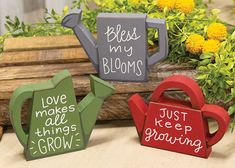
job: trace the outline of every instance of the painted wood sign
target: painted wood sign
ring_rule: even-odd
[[[62,20],[62,26],[72,28],[77,37],[80,41],[82,45],[97,71],[102,79],[108,80],[125,81],[146,81],[148,78],[148,67],[165,58],[168,54],[168,39],[165,20],[159,19],[148,19],[146,14],[132,14],[102,13],[97,16],[97,26],[98,38],[97,42],[92,35],[85,27],[81,21],[82,10],[78,10],[76,13],[72,13],[68,15]],[[159,50],[151,56],[148,55],[147,36],[147,28],[154,28],[158,31],[159,37]]]
[[[87,144],[94,125],[98,114],[101,108],[104,99],[110,95],[111,95],[114,90],[113,86],[94,76],[90,76],[91,91],[77,106],[76,97],[74,91],[72,79],[70,73],[66,70],[64,70],[55,75],[51,80],[41,83],[28,85],[17,88],[14,92],[10,101],[10,114],[13,127],[20,141],[24,147],[26,159],[29,160],[75,151],[80,150],[85,148]],[[30,116],[28,131],[24,131],[21,125],[21,109],[23,104],[28,98],[30,101],[31,110],[29,114]]]
[[[207,158],[211,152],[211,147],[215,144],[222,138],[228,127],[230,119],[227,111],[221,107],[214,105],[205,104],[203,93],[197,83],[193,80],[187,77],[179,75],[175,75],[165,79],[156,89],[153,93],[149,104],[146,104],[142,98],[137,94],[133,95],[129,100],[129,105],[136,127],[142,145],[188,154],[201,157]],[[172,88],[178,88],[185,92],[189,97],[191,102],[173,99],[164,96],[164,91]],[[208,126],[208,118],[214,119],[218,124],[218,129],[214,134],[210,134]]]

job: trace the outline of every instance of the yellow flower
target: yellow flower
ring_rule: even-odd
[[[205,40],[204,39],[201,35],[195,34],[191,34],[193,35],[190,35],[186,41],[186,50],[191,53],[194,54],[198,54],[202,52],[202,48]]]
[[[228,33],[227,32],[227,27],[224,25],[220,23],[213,23],[209,25],[207,31],[207,35],[209,39],[212,39],[222,41],[226,39]]]
[[[214,52],[212,53],[217,53],[220,47],[220,42],[217,40],[208,40],[204,42],[203,47],[202,49],[203,53]]]
[[[176,9],[177,9],[181,12],[186,14],[190,13],[194,10],[195,4],[194,0],[176,0],[176,4],[175,5]]]
[[[157,6],[162,10],[166,7],[170,10],[174,9],[176,0],[157,0]]]

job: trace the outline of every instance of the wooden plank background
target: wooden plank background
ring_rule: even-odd
[[[53,37],[38,37],[6,39],[4,45],[4,51],[0,56],[0,125],[10,125],[9,114],[9,100],[14,90],[19,86],[44,81],[49,79],[59,71],[64,69],[68,69],[73,77],[74,87],[78,102],[90,91],[89,74],[96,74],[95,70],[75,36],[57,36]],[[147,100],[160,81],[173,74],[182,74],[193,77],[196,73],[192,66],[185,64],[171,64],[167,62],[160,62],[150,68],[149,81],[147,82],[111,82],[116,89],[116,92],[110,97],[105,102],[98,119],[102,120],[125,119],[131,118],[127,104],[127,101],[133,93],[139,93]],[[23,108],[22,123],[26,123],[28,111],[27,102]],[[170,95],[178,95],[174,90],[167,93]]]
[[[3,128],[4,127],[0,126],[0,141],[1,141],[3,134]]]

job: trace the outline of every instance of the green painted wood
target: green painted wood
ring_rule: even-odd
[[[98,114],[105,98],[111,95],[114,90],[113,86],[106,82],[96,77],[91,75],[90,78],[91,91],[77,106],[76,98],[73,86],[72,78],[70,74],[67,70],[64,70],[55,75],[51,80],[41,83],[22,86],[15,90],[10,101],[10,115],[13,127],[20,141],[24,147],[25,155],[27,160],[31,160],[64,153],[80,150],[85,148],[87,144],[94,125]],[[23,104],[27,99],[30,99],[30,112],[28,131],[23,130],[21,123],[21,111]]]

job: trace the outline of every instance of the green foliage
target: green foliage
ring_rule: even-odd
[[[20,21],[18,17],[16,16],[13,18],[6,16],[6,20],[5,27],[8,32],[2,36],[0,36],[0,54],[3,50],[3,44],[5,39],[9,37],[27,37],[46,36],[52,36],[68,34],[72,34],[72,32],[70,29],[66,29],[61,26],[61,22],[63,18],[68,12],[69,8],[65,7],[62,12],[62,15],[58,14],[53,8],[50,12],[46,9],[45,8],[45,13],[44,22],[40,23],[32,24],[25,24],[24,22]]]
[[[0,54],[3,50],[3,44],[5,39],[11,36],[11,34],[9,33],[7,33],[2,36],[0,36]]]
[[[228,110],[230,115],[234,115],[234,118],[233,122],[232,127],[233,128],[235,124],[235,117],[234,112],[235,114],[235,44],[234,46],[235,40],[235,32],[229,36],[227,40],[222,43],[220,50],[217,54],[210,53],[206,54],[202,54],[200,57],[201,60],[197,69],[198,70],[198,74],[197,78],[200,84],[207,99],[211,103],[217,103],[221,104],[225,106],[229,106]],[[206,62],[203,65],[202,62]]]

